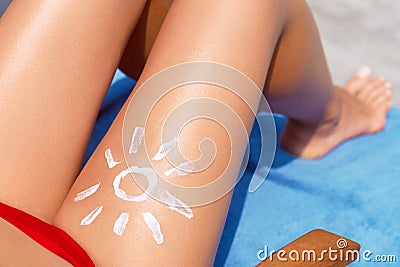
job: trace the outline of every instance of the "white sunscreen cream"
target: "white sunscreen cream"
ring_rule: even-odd
[[[178,176],[184,176],[186,175],[195,169],[195,167],[193,163],[189,161],[187,161],[182,163],[181,163],[176,167],[170,169],[164,172],[164,175],[167,177],[172,178]]]
[[[165,191],[160,197],[161,200],[166,202],[167,204],[168,202],[168,207],[172,210],[177,212],[189,219],[193,218],[193,213],[189,206],[182,201],[177,198],[167,191]]]
[[[110,148],[105,151],[105,157],[107,161],[108,166],[110,169],[118,165],[119,163],[120,165],[120,162],[116,162],[113,157],[111,151],[111,149]]]
[[[114,233],[120,236],[123,234],[126,228],[126,226],[129,220],[129,214],[124,212],[125,213],[121,213],[118,219],[115,221],[113,229]]]
[[[96,219],[98,215],[102,212],[103,206],[99,206],[89,213],[86,217],[82,219],[80,225],[89,225]]]
[[[161,145],[158,150],[156,154],[153,156],[152,160],[157,161],[161,160],[166,157],[166,156],[178,143],[178,137],[175,137],[166,143]]]
[[[143,218],[148,227],[151,231],[153,235],[153,237],[157,244],[162,244],[164,238],[160,228],[160,224],[151,212],[144,212],[146,213],[142,213]]]
[[[98,184],[94,185],[87,189],[77,194],[74,199],[74,202],[80,201],[90,196],[95,193],[98,189],[100,185],[100,181]]]
[[[128,201],[135,202],[142,202],[147,199],[148,196],[145,191],[144,193],[138,196],[136,196],[128,195],[125,191],[120,188],[120,184],[123,178],[127,175],[131,173],[136,173],[144,175],[147,178],[148,182],[148,187],[146,191],[150,193],[154,190],[157,185],[158,181],[158,176],[154,170],[150,168],[140,168],[136,166],[132,166],[127,169],[119,173],[115,178],[113,183],[114,191],[115,195],[121,199]]]
[[[143,138],[145,132],[145,128],[141,127],[136,127],[134,130],[134,132],[132,138],[131,145],[129,150],[129,154],[134,154],[138,151]]]

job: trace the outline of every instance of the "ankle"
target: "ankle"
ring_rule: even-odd
[[[300,128],[306,131],[310,131],[314,133],[329,134],[336,128],[339,123],[342,116],[343,102],[343,98],[340,91],[342,89],[335,87],[334,91],[331,96],[325,108],[320,112],[320,116],[312,120],[301,120],[289,119],[290,124],[296,128]]]

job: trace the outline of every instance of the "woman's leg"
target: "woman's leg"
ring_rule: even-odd
[[[0,251],[1,265],[4,266],[23,267],[27,266],[58,267],[71,267],[71,264],[54,254],[49,252],[46,248],[35,242],[28,236],[24,233],[18,230],[12,225],[0,218],[0,234],[1,238],[0,245]]]
[[[145,266],[171,265],[186,266],[203,266],[212,264],[230,201],[230,194],[208,205],[192,208],[193,217],[189,219],[188,211],[173,211],[167,206],[151,198],[134,198],[143,191],[127,177],[121,181],[126,173],[121,138],[124,115],[128,105],[126,103],[109,131],[78,178],[55,219],[55,224],[65,230],[85,248],[98,266],[131,266],[137,264]],[[189,61],[214,61],[234,67],[243,72],[262,89],[273,58],[275,67],[272,73],[279,69],[279,52],[274,54],[278,41],[280,50],[285,47],[291,55],[299,55],[291,59],[297,67],[293,67],[293,92],[301,91],[311,98],[316,106],[303,106],[300,99],[292,102],[293,108],[305,112],[298,119],[310,124],[337,116],[342,100],[332,86],[317,32],[309,11],[303,1],[212,1],[174,1],[153,47],[137,88],[149,77],[170,66]],[[205,137],[211,137],[215,143],[218,151],[213,166],[205,171],[175,178],[177,182],[190,186],[207,183],[215,179],[225,167],[232,180],[236,179],[242,157],[237,155],[227,164],[231,151],[227,133],[241,144],[233,148],[243,155],[247,139],[243,136],[235,137],[233,133],[228,133],[210,121],[202,120],[185,126],[179,136],[179,147],[191,161],[199,156],[198,141]],[[154,156],[161,144],[160,139],[161,126],[169,112],[186,100],[201,97],[216,99],[229,106],[239,114],[246,129],[250,130],[254,117],[242,100],[231,93],[216,86],[198,84],[178,88],[163,98],[155,107],[146,126],[145,143],[136,155],[136,165],[140,167],[147,160],[143,147]],[[138,111],[135,117],[129,117],[128,120],[132,126],[146,114]],[[171,166],[163,160],[154,164],[158,172]],[[208,105],[193,106],[193,110],[202,111],[210,109]],[[266,88],[278,88],[274,80]],[[297,40],[302,32],[307,38]],[[299,44],[288,42],[294,38]],[[295,80],[304,82],[296,86]],[[138,102],[137,106],[149,104]],[[129,194],[133,202],[127,201]],[[119,190],[118,186],[123,187],[124,192]],[[110,165],[105,164],[108,157]]]
[[[296,5],[295,12],[290,15],[290,20],[286,24],[284,33],[280,37],[274,53],[264,89],[264,93],[274,112],[281,113],[289,117],[289,122],[281,139],[283,147],[294,154],[304,157],[313,158],[323,156],[346,139],[359,135],[380,131],[385,125],[387,112],[390,108],[391,94],[391,85],[380,77],[373,77],[367,68],[363,68],[349,79],[345,86],[341,88],[333,85],[331,81],[317,27],[308,5],[303,1],[293,1],[292,5]],[[137,79],[143,68],[172,0],[152,0],[147,2],[145,9],[131,37],[119,67],[132,78]],[[341,127],[333,127],[340,119]],[[345,107],[339,107],[342,101]],[[357,110],[364,110],[360,114]]]
[[[386,123],[386,116],[391,104],[391,85],[381,77],[373,77],[367,68],[363,68],[349,79],[346,85],[342,88],[333,85],[329,74],[317,27],[307,3],[303,1],[292,1],[292,12],[278,43],[270,68],[264,91],[273,111],[289,116],[289,121],[281,139],[281,145],[286,149],[294,154],[304,157],[311,158],[321,157],[347,139],[360,135],[374,133],[383,129]]]
[[[1,92],[0,101],[0,148],[0,201],[30,213],[48,222],[52,220],[80,169],[85,148],[100,106],[136,21],[141,13],[145,1],[128,1],[88,0],[82,1],[14,0],[0,21],[0,88]]]

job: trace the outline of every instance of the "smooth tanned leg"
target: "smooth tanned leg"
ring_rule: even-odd
[[[102,101],[136,21],[140,15],[145,1],[122,1],[95,0],[75,1],[15,0],[0,20],[0,149],[0,201],[29,213],[47,222],[51,222],[79,172],[82,163],[83,155]],[[0,220],[1,244],[1,264],[16,266],[26,266],[27,261],[32,266],[63,266],[68,264],[36,243],[17,229]]]
[[[368,69],[363,68],[349,79],[348,83],[342,87],[334,86],[332,83],[316,25],[309,7],[305,1],[291,1],[292,11],[275,51],[264,92],[274,112],[281,113],[289,117],[288,125],[284,131],[281,140],[281,145],[290,152],[301,157],[312,158],[322,157],[346,140],[361,135],[379,132],[385,127],[387,113],[391,106],[391,96],[392,86],[381,77],[373,77]]]
[[[211,266],[213,261],[225,220],[230,200],[230,194],[214,202],[200,207],[192,208],[193,218],[189,219],[151,198],[139,203],[127,202],[117,197],[114,193],[112,185],[116,176],[126,168],[121,145],[122,122],[127,105],[125,105],[107,134],[78,178],[55,219],[55,224],[65,230],[85,248],[97,266]],[[290,1],[211,1],[174,1],[157,38],[138,83],[138,87],[150,76],[172,65],[190,61],[213,61],[231,66],[241,71],[253,80],[259,88],[263,87],[269,65],[276,43],[285,23]],[[199,97],[208,97],[229,105],[240,117],[248,132],[255,118],[240,98],[226,90],[210,85],[193,85],[181,87],[164,97],[154,110],[154,114],[146,126],[146,146],[152,157],[160,146],[160,127],[167,113],[186,100]],[[226,166],[231,152],[227,133],[219,126],[208,120],[199,120],[183,128],[179,140],[180,148],[190,160],[199,156],[198,146],[200,139],[210,136],[217,146],[217,154],[215,164],[204,172],[185,176],[177,180],[190,186],[207,183],[217,178]],[[245,136],[240,136],[230,133],[241,145],[233,148],[241,154],[233,159],[227,171],[232,180],[236,179],[247,141]],[[161,244],[157,243],[143,218],[143,213],[151,212],[157,219],[164,238]],[[118,236],[113,230],[115,223],[123,212],[130,215],[124,233]],[[76,194],[101,182],[97,193],[81,201],[73,202]],[[127,193],[136,196],[142,192],[127,175],[122,186]],[[110,148],[115,161],[122,161],[119,165],[109,169],[105,160],[105,151]],[[88,221],[83,219],[98,207],[102,207],[101,212],[95,220],[86,225]],[[136,157],[137,166],[142,167],[145,155]],[[134,118],[128,119],[135,126],[135,118],[143,117],[144,113],[138,112]],[[209,106],[200,104],[193,109],[200,110],[208,110]],[[164,161],[156,165],[162,169],[169,165]]]
[[[14,0],[0,21],[0,94],[0,148],[0,201],[32,214],[47,222],[51,222],[80,169],[84,152],[102,101],[135,23],[146,1],[102,0],[74,1],[26,0]]]

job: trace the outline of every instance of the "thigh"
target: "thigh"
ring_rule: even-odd
[[[97,0],[81,1],[15,0],[0,20],[0,88],[1,92],[0,101],[0,201],[16,207],[47,221],[51,221],[80,170],[85,149],[102,100],[110,83],[127,41],[144,5],[144,1],[120,1]]]
[[[9,266],[18,267],[33,266],[52,267],[50,266],[65,267],[71,267],[71,264],[54,254],[53,254],[16,228],[7,222],[0,218],[0,237],[1,235],[0,250],[1,266]]]
[[[211,266],[213,261],[225,220],[230,201],[230,192],[207,204],[195,207],[183,204],[191,201],[190,197],[177,200],[171,207],[143,194],[143,190],[129,176],[130,169],[136,178],[145,174],[153,177],[147,181],[148,193],[163,189],[156,188],[161,180],[149,174],[156,171],[160,177],[172,183],[181,183],[187,186],[197,186],[209,183],[224,173],[231,182],[236,180],[248,138],[238,130],[230,131],[236,117],[240,118],[240,125],[249,133],[255,116],[250,110],[256,108],[262,90],[248,91],[240,98],[233,92],[212,85],[196,84],[180,87],[163,96],[158,104],[150,102],[157,90],[156,86],[143,93],[139,88],[129,97],[134,99],[133,106],[137,111],[133,116],[123,120],[129,104],[123,107],[107,134],[78,178],[64,202],[55,220],[55,224],[66,231],[84,247],[97,266]],[[284,25],[288,1],[219,1],[209,0],[205,1],[174,1],[159,33],[138,83],[137,89],[151,76],[172,65],[190,61],[214,61],[234,67],[252,79],[258,87],[262,88],[275,45]],[[182,128],[178,137],[161,142],[162,127],[168,116],[176,107],[194,98],[209,98],[230,107],[234,113],[223,117],[228,121],[222,126],[213,120],[202,119],[191,121]],[[205,138],[213,139],[217,152],[213,163],[206,170],[181,176],[163,156],[176,147],[182,152],[189,162],[194,161],[209,150],[202,150],[198,143]],[[202,112],[213,112],[211,106],[201,102],[178,114],[187,117]],[[130,151],[131,143],[122,142],[122,132],[128,127],[133,138],[133,154],[126,154],[129,166],[125,163],[123,150]],[[145,126],[141,121],[148,111],[141,108],[155,104]],[[138,147],[140,138],[134,134],[144,130],[144,142]],[[255,101],[250,108],[242,99],[248,97]],[[166,195],[170,198],[179,198],[172,194]],[[147,93],[148,97],[135,98]],[[136,131],[136,127],[145,129]]]

